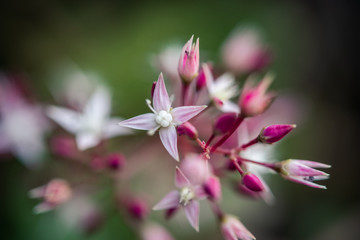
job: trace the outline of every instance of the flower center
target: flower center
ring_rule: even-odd
[[[161,125],[163,127],[168,127],[172,121],[173,119],[172,115],[169,112],[162,110],[161,111],[157,113],[155,120],[157,124]]]
[[[184,206],[186,206],[189,202],[195,198],[195,196],[194,192],[191,188],[187,187],[185,187],[180,190],[180,198],[179,203]]]

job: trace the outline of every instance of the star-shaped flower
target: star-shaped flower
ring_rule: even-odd
[[[207,107],[205,106],[184,106],[173,108],[171,106],[171,101],[168,95],[165,85],[162,73],[161,72],[155,87],[153,97],[153,106],[151,106],[151,101],[147,99],[146,101],[148,106],[152,111],[154,113],[146,113],[123,121],[118,124],[121,126],[135,129],[146,130],[151,135],[159,129],[160,138],[164,146],[169,153],[175,160],[179,161],[179,157],[177,145],[177,137],[176,126],[180,125],[185,122],[186,122],[198,114]]]
[[[192,227],[197,231],[199,230],[199,200],[204,198],[207,196],[200,185],[195,186],[191,184],[187,177],[186,177],[177,166],[175,177],[175,186],[180,190],[174,190],[170,192],[158,203],[153,207],[153,210],[173,209],[177,209],[179,207],[183,207],[187,218]]]
[[[95,146],[103,139],[111,138],[115,136],[128,134],[131,132],[126,128],[120,128],[115,124],[122,119],[118,118],[109,118],[111,106],[110,94],[105,87],[98,87],[85,105],[83,112],[77,112],[63,107],[51,106],[47,108],[47,115],[53,120],[66,130],[76,136],[76,142],[79,149],[84,150]]]

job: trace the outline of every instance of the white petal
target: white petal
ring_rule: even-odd
[[[168,95],[165,85],[162,73],[159,76],[159,77],[154,90],[153,101],[154,109],[158,112],[162,110],[169,111],[169,110],[171,106],[171,102]]]
[[[92,147],[96,146],[100,141],[101,139],[95,134],[91,132],[82,132],[76,135],[76,142],[79,149],[80,150],[85,150]]]
[[[202,111],[208,106],[205,105],[201,105],[203,106],[185,106],[174,108],[171,113],[172,113],[173,118],[173,122],[177,125],[179,125],[189,120],[198,114]]]
[[[199,210],[200,212],[199,206],[199,202],[195,200],[192,200],[189,204],[184,207],[186,216],[189,222],[193,228],[197,231],[199,231]]]
[[[179,161],[179,157],[177,145],[177,134],[176,129],[173,125],[170,126],[166,128],[160,128],[159,132],[160,138],[165,148],[173,158],[177,161]]]
[[[156,210],[169,209],[177,207],[179,205],[180,195],[178,191],[176,190],[174,190],[169,193],[153,207],[153,210]]]
[[[125,135],[133,133],[132,132],[131,130],[125,127],[122,127],[117,124],[121,121],[123,120],[120,118],[112,118],[106,122],[103,131],[103,138],[107,139],[110,138],[121,135]]]
[[[106,119],[106,117],[110,114],[111,102],[111,97],[109,91],[104,87],[98,87],[90,98],[86,105],[84,109],[84,115],[90,118],[94,118],[99,120],[100,122],[102,119]]]
[[[72,110],[65,108],[53,106],[51,106],[46,109],[47,116],[49,117],[57,123],[66,130],[74,134],[78,131],[79,131],[81,122],[80,120],[81,116],[82,115]]]
[[[125,120],[117,124],[122,127],[126,127],[135,129],[144,130],[150,130],[154,129],[158,126],[156,122],[155,121],[155,114],[151,113],[146,113],[148,114],[144,114]]]

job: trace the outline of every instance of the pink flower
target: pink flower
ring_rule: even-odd
[[[142,231],[142,240],[174,240],[174,239],[171,235],[166,229],[159,225],[154,223],[150,223],[152,224],[147,224]]]
[[[251,29],[245,29],[247,30],[238,31],[234,34],[226,41],[222,50],[222,57],[226,67],[232,72],[236,74],[242,74],[261,69],[268,64],[270,60],[270,56],[267,49],[263,45],[260,38],[259,34],[255,31]]]
[[[313,168],[329,168],[332,166],[317,162],[305,160],[297,160],[289,159],[278,163],[280,173],[284,178],[294,182],[306,185],[315,188],[326,189],[326,186],[320,185],[313,182],[319,180],[324,180],[329,178],[329,174],[315,169]]]
[[[273,93],[268,93],[266,92],[268,88],[272,81],[273,77],[267,74],[263,79],[258,85],[254,86],[254,82],[252,78],[249,78],[246,82],[242,91],[241,95],[239,99],[239,105],[241,109],[241,114],[246,117],[250,117],[258,115],[264,112],[270,105],[274,97],[275,97]]]
[[[67,201],[68,201],[72,194],[72,192],[70,187],[67,181],[60,179],[54,179],[44,186],[39,187],[34,189],[29,192],[30,197],[33,198],[43,198],[44,201],[36,206],[33,210],[37,213],[40,213],[51,210],[61,204]]]
[[[239,220],[239,219],[234,216],[230,215],[225,215],[222,220],[221,227],[222,233],[225,239],[226,240],[254,240],[255,238],[251,233]]]
[[[77,112],[70,109],[54,106],[49,106],[47,110],[47,115],[53,120],[66,130],[76,136],[76,142],[79,149],[84,150],[96,146],[101,140],[111,138],[115,136],[130,134],[131,132],[126,128],[120,128],[115,124],[121,120],[120,118],[110,118],[111,103],[110,94],[106,88],[102,87],[98,87],[85,105],[83,112]]]
[[[174,190],[169,193],[158,203],[153,207],[153,210],[174,209],[179,207],[183,207],[187,218],[192,227],[197,231],[199,230],[199,204],[198,200],[206,197],[206,193],[202,189],[202,187],[198,185],[196,186],[192,185],[188,179],[181,171],[177,166],[176,170],[175,181],[175,186],[181,190]]]
[[[171,106],[171,101],[167,92],[162,74],[160,74],[154,90],[153,103],[153,108],[151,105],[151,101],[147,99],[148,106],[152,111],[154,113],[146,113],[123,121],[118,124],[121,126],[136,129],[147,130],[150,135],[154,134],[159,129],[160,138],[164,146],[169,153],[175,160],[179,161],[179,157],[177,145],[177,136],[176,127],[186,122],[198,114],[207,107],[205,106],[185,106],[173,108]]]
[[[188,83],[192,81],[193,79],[197,77],[199,69],[199,37],[196,41],[196,44],[193,44],[193,35],[190,39],[184,46],[181,53],[178,66],[178,70],[179,74],[183,81]]]

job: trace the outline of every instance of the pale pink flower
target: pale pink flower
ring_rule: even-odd
[[[192,227],[197,231],[199,230],[199,204],[198,200],[205,198],[207,194],[203,190],[201,186],[197,185],[196,186],[192,185],[188,179],[181,171],[177,166],[175,177],[175,186],[180,190],[174,190],[169,193],[159,202],[153,207],[153,210],[174,209],[179,207],[183,207],[187,218]]]
[[[88,101],[85,106],[82,112],[77,112],[67,108],[52,106],[47,107],[47,115],[67,131],[75,135],[77,145],[80,150],[84,150],[96,146],[101,140],[111,138],[120,135],[125,135],[132,132],[126,128],[120,127],[120,128],[115,124],[122,120],[119,118],[110,118],[111,103],[110,94],[106,88],[102,87],[98,87]]]
[[[315,188],[326,189],[326,186],[320,185],[313,182],[319,180],[324,180],[329,178],[329,174],[315,169],[313,168],[329,168],[332,166],[317,162],[305,160],[298,160],[288,159],[277,164],[280,168],[280,173],[284,178],[294,182],[306,185]]]
[[[136,129],[147,130],[150,135],[154,134],[159,129],[160,138],[164,146],[169,153],[175,160],[179,161],[179,157],[177,145],[177,134],[176,127],[186,122],[198,114],[207,107],[205,106],[184,106],[173,108],[171,106],[171,101],[167,92],[162,74],[160,74],[154,90],[153,102],[153,106],[151,106],[151,101],[147,99],[147,104],[153,113],[146,113],[123,121],[118,124],[121,126]]]
[[[30,197],[33,198],[43,198],[43,202],[39,204],[34,208],[34,212],[36,213],[40,213],[48,211],[69,200],[72,194],[72,191],[67,181],[66,181],[62,179],[53,179],[47,184],[43,186],[34,189],[29,192]]]
[[[237,217],[230,215],[225,215],[222,220],[221,227],[222,233],[225,240],[255,240],[255,238],[247,228],[241,223]]]
[[[190,39],[184,46],[181,53],[178,66],[178,70],[179,74],[183,81],[187,82],[188,83],[192,81],[193,79],[197,77],[199,69],[199,39],[198,37],[195,44],[193,44],[193,35]]]
[[[261,41],[259,34],[255,31],[251,29],[246,29],[241,31],[237,31],[233,34],[230,37],[225,43],[222,50],[222,55],[223,61],[226,67],[232,72],[236,74],[242,74],[257,70],[262,68],[268,64],[270,60],[270,56],[266,48]]]
[[[154,223],[150,223],[152,224],[147,224],[142,230],[142,235],[141,233],[142,240],[174,240],[174,239],[171,235],[166,229],[159,225]]]
[[[42,162],[44,154],[46,150],[44,137],[49,128],[49,125],[40,105],[31,104],[23,97],[14,84],[4,79],[0,75],[0,80],[3,80],[0,85],[0,153],[7,152],[11,152],[24,164],[29,167],[34,168],[39,167]]]
[[[235,82],[235,78],[232,74],[228,73],[223,74],[215,80],[214,79],[212,74],[207,64],[203,64],[203,69],[210,98],[218,109],[224,112],[239,112],[239,108],[237,104],[231,102],[231,98],[235,97],[238,93],[238,89]]]
[[[255,85],[253,78],[251,77],[247,80],[245,84],[239,99],[239,105],[241,110],[241,114],[247,117],[252,117],[260,114],[264,112],[270,105],[275,96],[273,93],[268,93],[266,92],[271,83],[274,78],[270,75],[266,75],[263,79],[259,84]]]

